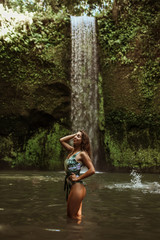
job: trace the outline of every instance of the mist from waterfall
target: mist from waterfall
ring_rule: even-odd
[[[71,30],[72,46],[71,79],[71,114],[72,128],[73,132],[80,130],[84,130],[89,135],[91,143],[93,156],[92,158],[95,166],[97,162],[99,145],[98,134],[98,75],[97,52],[96,29],[96,23],[94,17],[81,16],[79,17],[71,16]]]

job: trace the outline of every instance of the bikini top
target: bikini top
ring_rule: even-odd
[[[83,164],[81,163],[83,162],[79,162],[76,160],[76,156],[81,152],[78,152],[76,153],[69,158],[70,159],[65,159],[64,163],[64,167],[67,175],[71,175],[71,173],[73,173],[77,175],[80,175],[80,171]]]

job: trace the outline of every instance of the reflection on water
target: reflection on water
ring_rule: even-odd
[[[67,218],[66,213],[66,209],[65,194],[63,190],[64,172],[0,172],[0,190],[1,194],[0,201],[0,239],[6,240],[13,239],[20,240],[31,239],[44,239],[48,240],[53,239],[69,239],[73,238],[80,239],[95,239],[104,238],[110,240],[124,239],[128,240],[137,239],[154,240],[159,239],[160,229],[159,230],[160,220],[160,180],[159,175],[147,174],[140,175],[134,171],[130,174],[97,173],[84,181],[86,182],[87,194],[83,203],[83,218],[81,224],[77,224],[76,221]]]

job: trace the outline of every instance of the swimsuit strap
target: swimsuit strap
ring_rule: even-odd
[[[72,156],[77,156],[80,152],[80,151],[76,153]]]
[[[72,158],[78,155],[81,151],[80,151],[76,153],[70,157],[68,159]]]

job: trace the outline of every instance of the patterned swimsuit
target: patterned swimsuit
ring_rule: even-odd
[[[64,190],[66,190],[66,200],[68,200],[68,196],[70,192],[70,190],[73,184],[78,183],[76,182],[81,183],[83,184],[83,182],[81,180],[77,181],[71,181],[69,178],[69,177],[73,172],[78,178],[80,175],[81,168],[83,164],[81,162],[77,162],[76,157],[80,152],[77,152],[77,153],[73,155],[68,159],[67,158],[64,162],[65,171],[66,173],[64,185]]]

